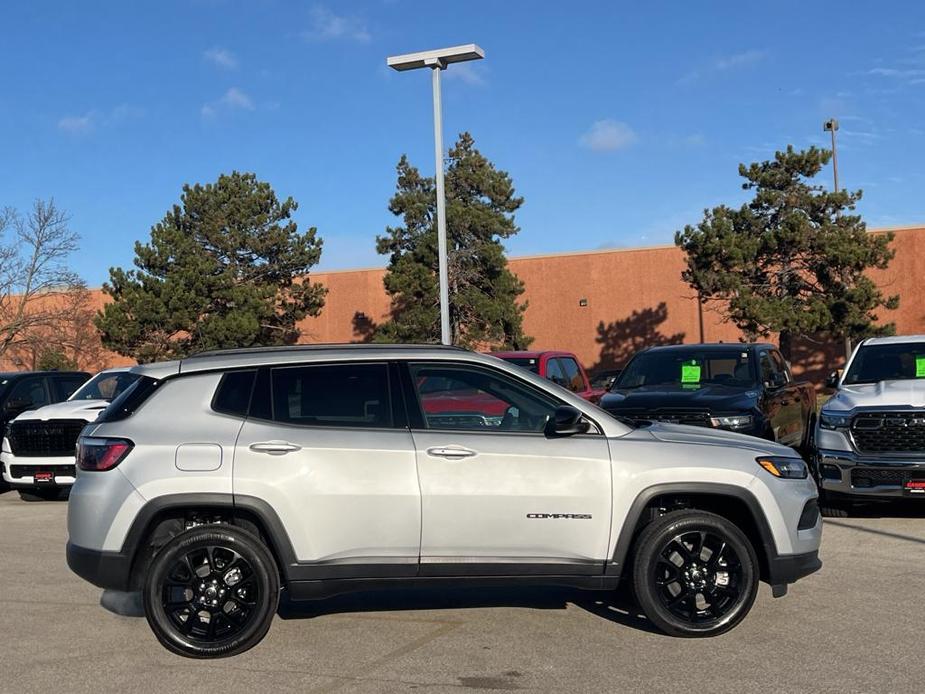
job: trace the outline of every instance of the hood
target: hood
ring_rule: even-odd
[[[662,442],[733,447],[752,451],[757,455],[774,455],[794,457],[798,455],[793,448],[755,437],[723,430],[661,423],[655,423],[643,429]]]
[[[849,411],[856,408],[893,406],[920,407],[925,407],[925,379],[904,379],[883,381],[871,384],[862,384],[841,386],[832,398],[825,403],[824,410],[831,412]]]
[[[14,421],[31,420],[41,420],[82,419],[88,422],[92,422],[99,416],[100,412],[110,404],[107,400],[94,400],[64,401],[21,413]]]
[[[681,408],[704,409],[719,412],[725,409],[734,410],[748,409],[755,406],[755,402],[759,394],[757,389],[713,384],[704,384],[698,387],[686,387],[680,384],[660,384],[643,386],[631,389],[615,389],[606,394],[601,401],[601,406],[608,410],[645,411],[661,408]]]

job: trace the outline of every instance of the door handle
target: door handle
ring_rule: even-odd
[[[454,447],[434,447],[426,449],[427,454],[433,457],[440,457],[452,460],[459,460],[461,459],[475,456],[477,452],[461,447]]]
[[[249,449],[255,452],[271,454],[272,455],[282,455],[295,451],[302,450],[300,446],[284,441],[267,441],[254,443],[249,446]]]

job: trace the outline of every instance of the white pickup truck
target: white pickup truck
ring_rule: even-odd
[[[925,335],[869,338],[859,344],[842,374],[833,373],[826,384],[837,389],[834,395],[822,408],[816,425],[814,472],[822,494],[822,513],[832,516],[847,516],[853,502],[862,499],[909,497],[925,500]]]

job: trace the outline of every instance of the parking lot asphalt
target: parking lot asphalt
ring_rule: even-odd
[[[680,640],[656,634],[623,596],[550,589],[399,592],[351,595],[298,607],[283,605],[266,639],[253,650],[232,659],[198,662],[169,654],[156,642],[143,617],[118,615],[101,607],[101,591],[70,574],[64,559],[66,502],[25,503],[12,491],[0,497],[0,691],[136,692],[384,692],[417,690],[440,692],[516,690],[558,692],[808,692],[920,692],[925,690],[925,506],[872,508],[861,518],[825,521],[822,571],[792,586],[788,597],[774,600],[764,584],[752,613],[735,631],[710,640]],[[114,606],[124,596],[107,594],[105,602]],[[131,611],[131,600],[119,609]]]

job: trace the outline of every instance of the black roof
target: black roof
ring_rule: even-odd
[[[89,378],[91,374],[79,371],[18,371],[16,372],[0,372],[0,379],[7,380],[14,380],[28,376],[32,376],[37,375],[41,376],[54,375],[80,376],[85,378]]]
[[[747,350],[760,347],[764,347],[776,349],[776,346],[769,343],[759,343],[729,342],[727,343],[696,343],[665,345],[655,346],[647,348],[642,351],[696,351],[707,349],[714,351],[738,351]]]

